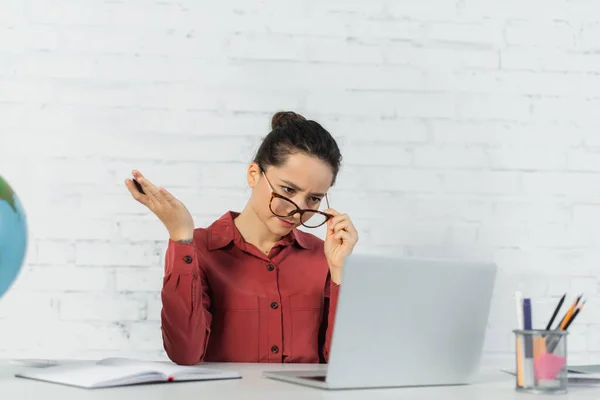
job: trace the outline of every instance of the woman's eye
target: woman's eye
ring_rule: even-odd
[[[311,198],[311,200],[313,203],[317,203],[322,200],[321,199],[321,198],[320,198],[315,197]]]
[[[288,187],[282,186],[282,188],[285,193],[292,194],[294,193],[294,189]]]

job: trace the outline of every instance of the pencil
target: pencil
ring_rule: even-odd
[[[566,292],[561,298],[558,304],[555,309],[551,318],[546,327],[546,330],[550,330],[553,323],[559,311],[563,304],[566,297]]]
[[[568,328],[574,320],[585,304],[585,300],[577,309],[574,313],[573,315],[566,325],[564,329],[567,330]]]
[[[567,330],[567,329],[572,323],[577,315],[579,314],[585,303],[585,300],[575,311],[569,319],[565,325],[563,330]],[[556,348],[557,347],[560,340],[560,337],[555,337],[550,340],[550,342],[548,346],[549,353],[553,353]]]
[[[568,322],[572,315],[578,303],[581,298],[581,294],[578,298],[576,298],[574,302],[567,312],[567,313],[562,319],[558,329],[563,330],[565,326]]]

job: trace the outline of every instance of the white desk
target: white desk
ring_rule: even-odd
[[[102,389],[83,389],[14,377],[15,373],[24,368],[10,364],[7,360],[0,360],[0,400],[18,399],[79,400],[98,399],[123,400],[140,399],[149,400],[166,400],[203,399],[236,400],[240,399],[257,400],[283,399],[288,400],[307,400],[316,399],[331,400],[346,399],[375,400],[379,399],[468,400],[533,399],[542,400],[585,399],[600,399],[600,385],[593,387],[572,387],[567,395],[560,396],[523,394],[514,391],[514,378],[496,369],[483,369],[477,383],[467,386],[432,387],[329,391],[263,378],[261,373],[266,370],[298,369],[311,370],[323,368],[323,365],[289,364],[210,364],[215,367],[237,371],[242,375],[242,379],[219,381],[156,384]]]

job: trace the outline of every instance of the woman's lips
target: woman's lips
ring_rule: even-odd
[[[283,226],[287,228],[293,227],[295,224],[292,222],[285,220],[281,218],[278,218]]]

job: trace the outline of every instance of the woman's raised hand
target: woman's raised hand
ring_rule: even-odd
[[[177,199],[165,189],[161,187],[157,187],[139,172],[135,170],[131,172],[134,178],[141,186],[145,194],[140,193],[136,187],[132,179],[126,179],[125,184],[133,198],[145,206],[156,215],[165,226],[169,233],[171,239],[175,241],[192,239],[194,231],[194,224],[192,216],[182,202]]]

